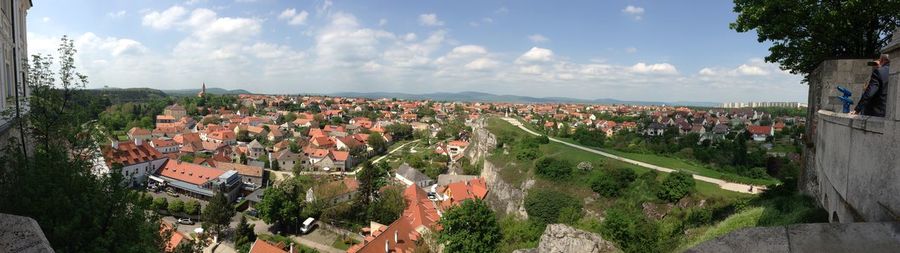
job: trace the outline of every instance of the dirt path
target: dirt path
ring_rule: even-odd
[[[574,144],[549,137],[550,140],[556,142],[575,148],[631,164],[659,171],[667,173],[675,171],[674,169],[668,168],[647,163],[626,158],[583,146]],[[729,182],[719,179],[698,175],[693,175],[693,179],[718,185],[722,189],[736,192],[757,194],[766,189],[766,186],[761,186]],[[542,135],[525,127],[522,123],[517,120],[512,118],[504,117],[502,119],[519,128],[533,135],[540,136]],[[752,186],[752,191],[750,190]]]

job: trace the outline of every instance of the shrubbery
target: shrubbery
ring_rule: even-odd
[[[591,183],[591,189],[605,197],[617,197],[635,180],[637,176],[633,170],[626,168],[612,168],[607,170],[601,175],[593,179]]]
[[[546,157],[538,160],[535,164],[535,173],[538,175],[548,179],[555,180],[560,180],[568,178],[571,174],[574,166],[567,160],[562,160],[551,157]]]
[[[582,205],[580,200],[561,192],[545,189],[531,189],[525,197],[524,204],[525,208],[530,220],[544,224],[551,224],[559,222],[564,209],[568,208],[566,220],[573,220],[572,216],[577,214],[579,219],[582,209]]]
[[[676,202],[694,190],[695,184],[691,174],[679,171],[677,171],[669,174],[667,178],[663,182],[661,187],[657,194],[657,198],[671,202]]]

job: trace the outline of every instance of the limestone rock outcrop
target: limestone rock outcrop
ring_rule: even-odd
[[[563,224],[549,224],[540,239],[539,246],[533,249],[524,249],[513,251],[516,253],[592,253],[621,252],[612,243],[605,240],[598,234],[576,229]]]

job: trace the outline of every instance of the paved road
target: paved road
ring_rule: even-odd
[[[574,144],[549,137],[550,140],[556,142],[575,148],[600,155],[617,160],[631,164],[655,170],[667,173],[675,171],[674,169],[664,167],[651,164],[630,159],[583,146]],[[719,179],[698,175],[693,175],[693,179],[711,183],[718,185],[722,189],[736,192],[757,194],[766,189],[766,186],[761,186],[729,182]],[[540,136],[540,134],[529,129],[523,126],[521,122],[513,118],[503,117],[504,120],[533,135]]]

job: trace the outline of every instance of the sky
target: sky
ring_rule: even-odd
[[[75,39],[78,69],[89,77],[89,88],[112,87],[147,87],[161,89],[199,88],[204,81],[208,86],[273,94],[323,94],[346,91],[423,93],[472,91],[541,97],[604,98],[643,101],[703,101],[712,102],[751,101],[806,101],[807,87],[799,76],[780,70],[777,64],[763,62],[770,44],[757,42],[755,33],[736,33],[727,27],[736,17],[730,0],[662,1],[616,0],[604,1],[509,1],[471,0],[374,1],[181,0],[34,0],[27,17],[29,53],[53,54],[62,35]]]

